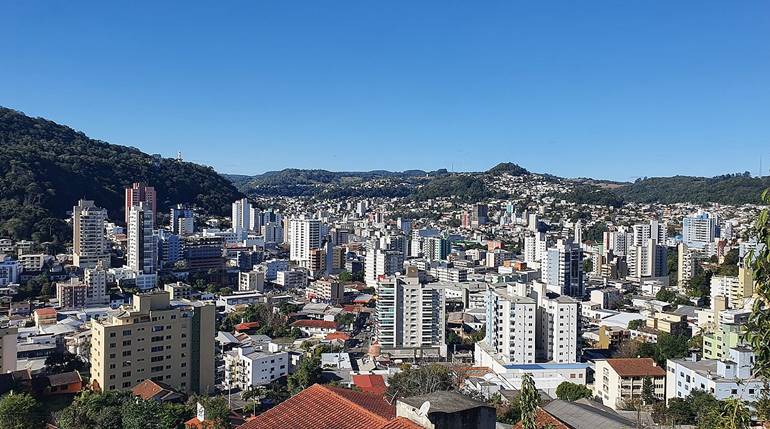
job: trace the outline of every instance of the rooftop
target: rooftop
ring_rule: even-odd
[[[666,375],[666,371],[662,367],[658,366],[652,358],[617,358],[613,359],[607,359],[607,363],[612,367],[619,376],[624,377],[664,376]]]
[[[487,404],[470,398],[457,392],[451,391],[438,391],[433,393],[424,395],[416,396],[400,399],[399,401],[419,409],[425,402],[430,402],[429,413],[437,412],[446,413],[453,413],[484,406],[488,406]]]

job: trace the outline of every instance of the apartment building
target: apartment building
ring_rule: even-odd
[[[597,360],[595,370],[594,396],[601,399],[603,404],[615,410],[621,409],[629,404],[641,399],[645,379],[649,378],[653,387],[653,394],[660,399],[665,398],[666,370],[656,364],[652,358],[619,358],[617,359]]]
[[[73,265],[82,268],[94,268],[99,262],[103,267],[110,268],[110,255],[106,247],[105,232],[105,222],[107,219],[107,210],[95,206],[94,202],[89,200],[79,200],[77,205],[73,207],[72,223],[73,231]]]
[[[383,352],[388,353],[395,357],[446,356],[445,333],[445,297],[443,288],[420,284],[416,269],[411,268],[405,276],[392,277],[378,282],[378,296],[376,311],[376,335]]]
[[[240,272],[239,274],[238,291],[257,291],[261,292],[264,291],[265,274],[265,270],[255,270],[247,272]]]
[[[554,248],[549,248],[543,258],[542,265],[542,279],[548,286],[549,290],[560,295],[564,295],[581,298],[584,294],[583,263],[583,252],[579,245],[569,240],[559,240]]]
[[[285,351],[272,352],[268,350],[259,350],[249,346],[236,348],[225,353],[224,359],[225,367],[225,373],[224,382],[226,386],[243,390],[247,390],[253,386],[260,386],[269,384],[280,378],[288,375],[289,367],[289,354]]]
[[[211,303],[196,301],[185,301],[171,305],[169,293],[164,291],[133,295],[133,305],[122,307],[120,311],[109,316],[92,322],[91,370],[93,388],[102,391],[128,390],[147,379],[165,383],[183,392],[205,394],[214,387],[214,362],[215,306]]]
[[[310,262],[310,250],[320,248],[321,242],[321,221],[304,216],[289,219],[289,228],[288,228],[290,244],[290,260],[297,263],[302,267],[309,268]]]
[[[535,299],[529,297],[524,293],[517,293],[512,285],[505,287],[487,289],[487,322],[485,343],[496,353],[500,355],[502,361],[509,363],[524,364],[535,363],[536,357],[536,343],[537,303]]]

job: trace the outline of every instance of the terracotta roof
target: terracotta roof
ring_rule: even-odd
[[[350,340],[350,336],[346,333],[342,332],[334,332],[326,334],[325,339],[326,340],[330,341],[337,340],[346,341]]]
[[[292,323],[292,326],[296,327],[319,328],[332,329],[336,329],[337,325],[335,321],[315,320],[307,319],[305,320],[298,320]]]
[[[146,400],[154,399],[161,402],[180,399],[184,399],[184,395],[178,392],[170,386],[164,383],[154,381],[150,379],[147,379],[132,388],[132,394]]]
[[[316,429],[342,429],[379,428],[383,427],[395,418],[395,406],[388,404],[381,396],[345,389],[319,385],[315,384],[271,409],[238,427],[238,429],[268,429],[291,428]],[[398,428],[398,426],[392,426],[388,428]]]
[[[655,363],[655,361],[651,358],[617,358],[615,359],[607,359],[607,363],[612,367],[619,376],[624,377],[666,376],[666,371]]]
[[[548,427],[554,429],[571,429],[559,420],[549,414],[544,410],[542,408],[538,408],[536,413],[535,420],[537,428],[541,428]],[[512,429],[523,429],[523,424],[520,420],[517,424],[512,427]]]
[[[246,322],[240,323],[234,326],[234,330],[237,331],[246,331],[258,328],[259,326],[259,322],[253,321],[255,322]]]
[[[38,315],[39,316],[56,316],[57,314],[56,310],[54,308],[50,307],[45,307],[43,308],[39,308],[34,310],[34,313]]]
[[[364,392],[375,394],[383,396],[387,389],[383,376],[375,374],[371,374],[367,375],[352,375],[352,382]]]

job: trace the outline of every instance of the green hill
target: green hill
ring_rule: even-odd
[[[146,154],[134,148],[115,145],[89,138],[83,133],[44,119],[29,117],[20,112],[0,107],[0,236],[8,236],[16,239],[31,238],[42,241],[63,241],[69,236],[69,228],[62,220],[79,198],[95,199],[96,204],[107,209],[110,220],[123,220],[124,187],[135,181],[143,181],[156,188],[159,209],[164,211],[176,203],[190,203],[211,214],[227,214],[231,203],[241,196],[240,192],[226,179],[209,167]]]
[[[631,202],[651,203],[655,202],[666,203],[688,202],[697,204],[708,203],[733,204],[760,203],[760,196],[763,190],[770,187],[770,177],[759,178],[750,176],[747,172],[742,174],[725,175],[708,178],[704,177],[681,176],[646,178],[612,190],[616,194],[624,200]]]

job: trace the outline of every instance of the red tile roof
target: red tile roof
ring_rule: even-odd
[[[607,359],[607,363],[612,367],[619,376],[624,377],[659,377],[666,376],[666,372],[662,367],[658,366],[652,358],[618,358],[614,359]]]
[[[33,312],[39,316],[47,316],[49,317],[58,315],[55,309],[51,307],[45,307],[43,308],[39,308],[34,310],[35,311]]]
[[[425,429],[419,425],[404,417],[397,417],[377,429]]]
[[[346,341],[350,340],[350,335],[346,333],[342,332],[334,332],[326,334],[325,339],[326,340],[331,341],[335,340]]]
[[[298,320],[292,323],[292,326],[296,327],[319,328],[332,329],[336,329],[337,325],[335,321],[315,320],[307,319],[305,320]]]
[[[254,329],[257,329],[259,326],[259,322],[253,321],[255,322],[243,322],[238,324],[234,326],[234,330],[237,331],[246,331]]]
[[[352,380],[355,385],[364,392],[375,394],[383,396],[387,389],[383,376],[374,374],[367,375],[353,375]]]
[[[315,429],[352,429],[369,428],[376,429],[381,428],[390,423],[395,417],[395,406],[387,403],[381,396],[345,389],[315,384],[271,409],[238,427],[237,429],[273,429],[292,428]],[[404,429],[412,429],[407,426],[403,426]],[[389,426],[394,429],[400,426]]]
[[[541,408],[538,408],[536,413],[535,420],[535,426],[538,428],[546,428],[546,427],[554,429],[571,429],[560,421],[551,415]],[[517,424],[512,427],[512,429],[523,429],[523,424],[520,420]]]

